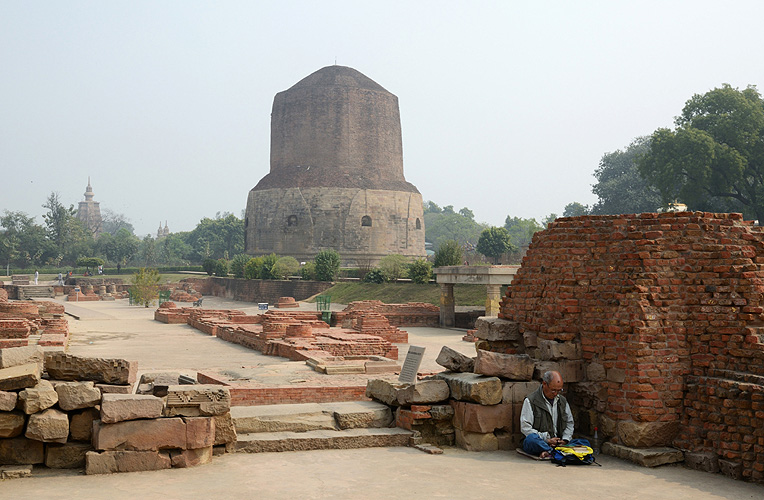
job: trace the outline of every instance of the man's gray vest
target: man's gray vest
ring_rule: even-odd
[[[548,409],[546,399],[543,393],[543,385],[528,396],[533,412],[533,428],[540,432],[547,432],[553,437],[562,437],[567,424],[567,411],[566,413],[567,402],[565,398],[560,394],[557,405],[557,430],[554,429],[552,416]]]

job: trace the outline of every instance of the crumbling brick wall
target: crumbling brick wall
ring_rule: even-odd
[[[691,452],[705,452],[725,462],[732,475],[764,481],[764,270],[764,234],[761,228],[742,220],[741,214],[679,213],[559,218],[547,230],[537,233],[506,296],[502,299],[499,317],[518,322],[527,349],[535,355],[566,352],[562,358],[583,357],[585,370],[570,388],[570,400],[590,410],[585,419],[597,424],[615,442],[634,447],[672,445]]]

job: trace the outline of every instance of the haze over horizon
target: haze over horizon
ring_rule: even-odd
[[[274,95],[321,68],[335,63],[356,69],[399,97],[406,176],[428,201],[472,209],[477,220],[500,226],[507,215],[540,219],[574,201],[593,205],[593,173],[603,155],[626,147],[635,138],[669,126],[690,97],[727,83],[737,88],[761,84],[764,62],[756,55],[764,3],[752,1],[710,2],[518,2],[392,1],[376,4],[341,1],[229,2],[20,2],[0,1],[0,161],[3,183],[0,210],[23,211],[42,222],[43,204],[51,191],[59,192],[63,204],[78,206],[90,176],[95,196],[102,208],[126,215],[139,235],[154,234],[160,221],[174,232],[192,230],[201,218],[228,211],[240,217],[250,189],[269,171],[270,115]]]

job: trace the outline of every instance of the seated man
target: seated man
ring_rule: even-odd
[[[529,454],[538,456],[543,459],[549,458],[554,447],[568,444],[589,446],[588,440],[578,439],[571,443],[574,427],[573,417],[569,406],[566,400],[561,394],[563,390],[563,381],[559,372],[553,371],[548,371],[543,374],[541,387],[536,391],[528,395],[524,400],[520,419],[521,431],[525,437],[522,444],[523,451]]]

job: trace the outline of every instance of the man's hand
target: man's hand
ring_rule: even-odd
[[[555,447],[563,444],[565,442],[561,438],[553,437],[549,439],[548,438],[547,442],[550,446]]]

